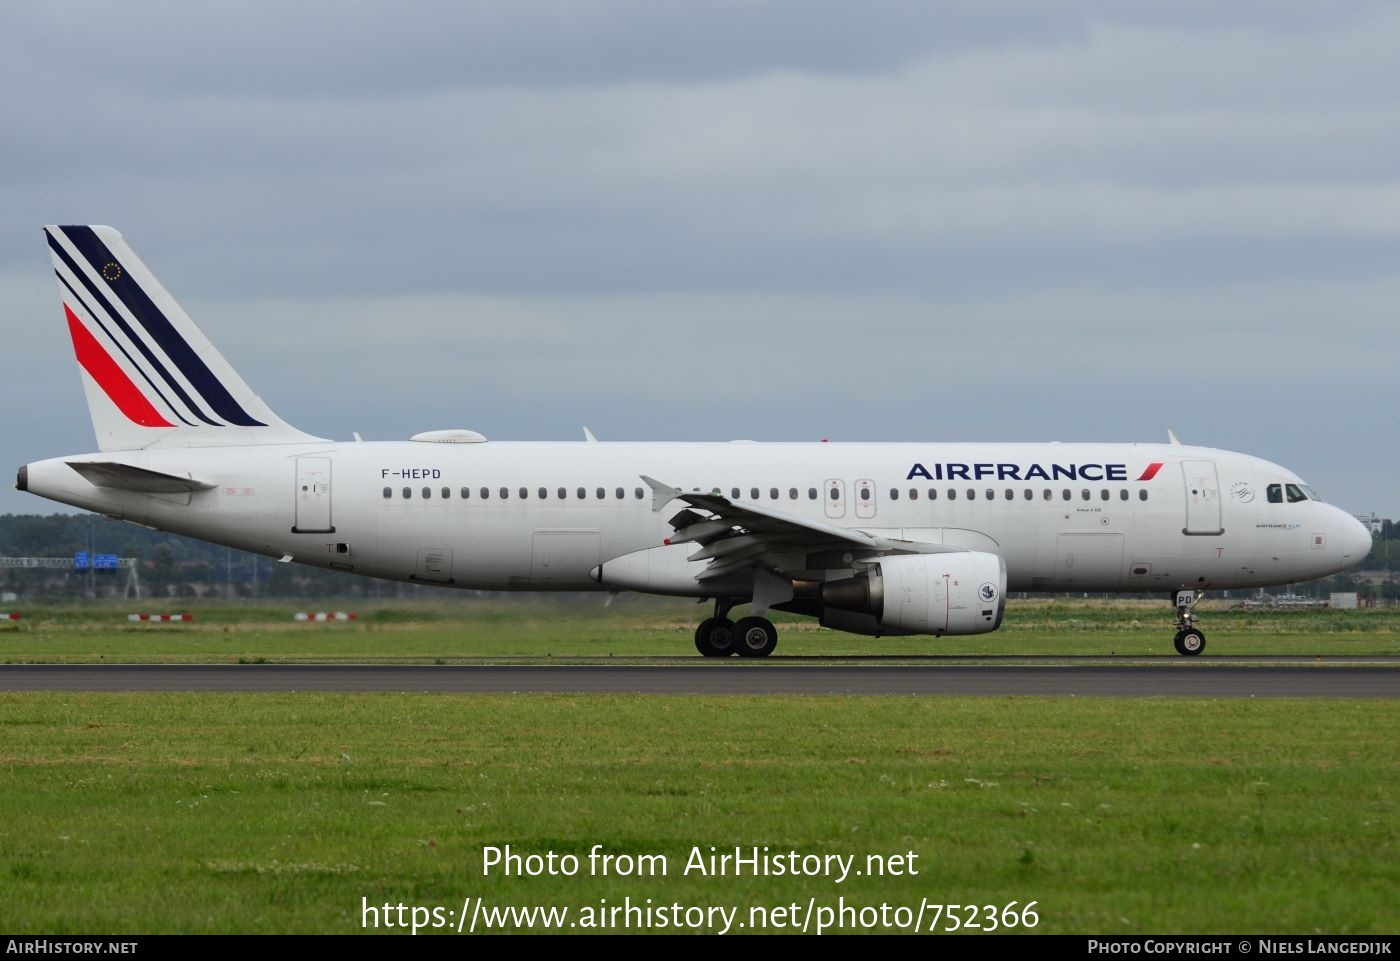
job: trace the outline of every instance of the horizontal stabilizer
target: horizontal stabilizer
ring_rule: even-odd
[[[95,486],[147,493],[188,493],[213,489],[218,484],[189,477],[159,472],[115,462],[92,462],[78,461],[66,463],[74,470]]]

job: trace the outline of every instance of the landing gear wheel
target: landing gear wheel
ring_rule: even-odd
[[[1191,656],[1198,655],[1204,650],[1206,643],[1205,635],[1199,630],[1192,628],[1179,631],[1175,636],[1174,641],[1176,649],[1180,655]]]
[[[707,657],[726,657],[734,652],[735,624],[726,618],[713,617],[705,620],[697,628],[695,634],[695,645],[699,653]]]
[[[1203,596],[1203,592],[1187,589],[1173,591],[1172,602],[1176,610],[1178,631],[1175,636],[1174,643],[1179,654],[1186,656],[1198,655],[1204,650],[1206,642],[1205,635],[1195,625],[1194,607]]]
[[[733,630],[733,647],[740,656],[755,658],[768,656],[775,649],[777,642],[777,632],[775,626],[764,617],[744,617],[736,623]]]

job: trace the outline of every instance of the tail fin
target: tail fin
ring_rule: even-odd
[[[104,451],[173,447],[210,447],[321,441],[290,426],[275,415],[234,370],[114,228],[103,226],[47,226],[45,230],[64,308],[100,449]]]

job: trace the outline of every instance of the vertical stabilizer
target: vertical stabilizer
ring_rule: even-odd
[[[59,285],[65,319],[73,344],[101,451],[173,447],[210,447],[292,443],[322,440],[295,429],[276,416],[235,371],[114,228],[103,226],[46,226],[45,231]]]

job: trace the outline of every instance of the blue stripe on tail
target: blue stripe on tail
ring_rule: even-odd
[[[146,361],[162,378],[179,398],[184,402],[191,414],[209,426],[225,426],[209,418],[189,396],[180,384],[154,355],[141,338],[137,336],[120,313],[116,311],[104,293],[92,283],[84,271],[80,269],[57,240],[51,234],[48,238],[50,247],[60,258],[72,273],[84,286],[106,313],[120,328],[130,341],[139,350]]]
[[[267,426],[247,413],[192,348],[90,227],[84,226],[64,226],[60,228],[86,259],[96,273],[104,278],[111,289],[217,415],[232,425],[248,427]],[[117,270],[111,270],[109,265],[117,265]]]

